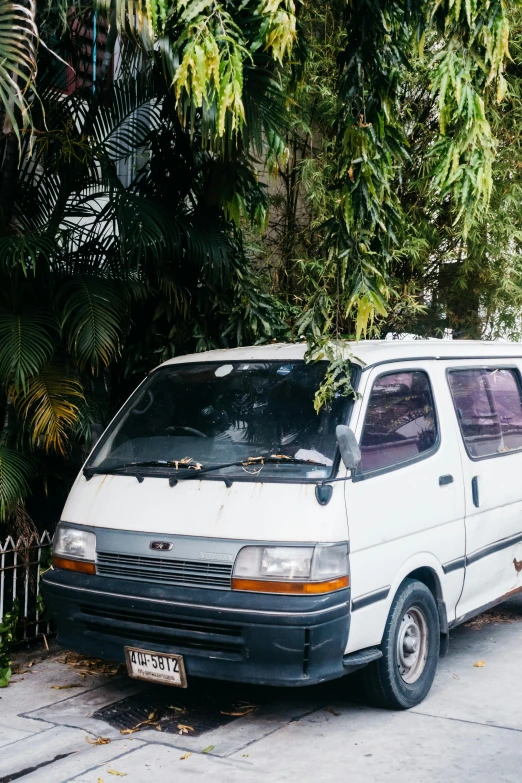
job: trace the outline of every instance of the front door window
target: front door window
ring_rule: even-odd
[[[437,426],[432,393],[429,378],[423,370],[383,374],[375,382],[370,395],[360,447],[362,456],[360,470],[365,473],[401,465],[428,453],[437,445]]]

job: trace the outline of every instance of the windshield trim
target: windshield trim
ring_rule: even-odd
[[[279,483],[318,484],[326,482],[337,476],[341,460],[340,451],[337,444],[329,475],[315,478],[303,476],[277,476],[265,474],[263,470],[256,474],[231,474],[215,472],[203,472],[199,479],[194,478],[189,480],[195,481],[199,480],[220,481],[225,477],[234,482]],[[125,415],[143,386],[152,376],[158,373],[171,370],[173,365],[161,365],[149,372],[109,422],[82,467],[81,474],[85,476],[85,469],[89,474],[89,479],[97,475],[109,475],[101,471],[98,473],[94,470],[90,473],[93,461],[102,447],[106,430],[110,427],[116,426]],[[119,476],[135,476],[137,471],[143,478],[176,478],[176,472],[169,466],[150,466],[137,469],[129,468],[123,468],[116,473],[110,475]],[[356,364],[351,364],[351,385],[357,395],[363,368]],[[352,416],[354,397],[346,396],[344,424],[349,425]],[[280,360],[270,359],[265,360],[260,359],[264,363],[277,364]],[[293,360],[294,364],[308,364],[304,359]],[[201,360],[201,364],[212,364],[217,362]],[[185,366],[180,361],[176,366]],[[197,362],[187,362],[186,366]],[[326,361],[319,362],[327,365]]]

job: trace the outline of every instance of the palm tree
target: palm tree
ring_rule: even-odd
[[[26,117],[1,139],[2,208],[0,226],[0,521],[17,521],[30,488],[40,498],[42,488],[77,469],[94,420],[104,422],[138,379],[152,366],[182,350],[268,339],[281,330],[276,302],[263,291],[243,243],[240,221],[262,224],[266,210],[266,193],[258,182],[252,153],[261,154],[270,140],[272,155],[281,150],[280,130],[285,118],[284,96],[278,76],[279,63],[292,39],[291,25],[277,38],[276,15],[291,3],[272,3],[256,15],[246,6],[234,17],[234,3],[210,3],[204,14],[198,3],[185,3],[176,14],[160,16],[164,5],[157,3],[158,15],[150,19],[136,12],[139,4],[112,3],[108,8],[87,6],[79,13],[53,3],[53,16],[42,12],[38,17],[40,39],[35,69],[34,62],[14,117]],[[94,11],[107,13],[109,23],[118,30],[120,79],[107,79],[117,46],[110,33],[95,84],[77,78],[69,95],[57,89],[66,62],[77,63],[82,25],[92,25]],[[210,75],[205,85],[197,82],[201,74],[200,49],[215,58],[207,63]],[[175,57],[186,63],[185,77],[173,81]],[[21,155],[14,168],[6,165],[16,141]]]

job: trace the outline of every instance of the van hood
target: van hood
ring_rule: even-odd
[[[335,485],[332,498],[328,506],[320,506],[316,500],[314,484],[257,482],[235,482],[228,489],[224,482],[215,480],[186,480],[171,488],[166,478],[148,477],[140,484],[134,476],[116,475],[95,475],[88,480],[81,473],[74,484],[63,511],[61,521],[103,528],[144,532],[245,540],[293,542],[333,542],[347,540],[348,533],[344,491],[345,481]]]

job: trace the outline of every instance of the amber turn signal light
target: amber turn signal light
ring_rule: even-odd
[[[235,578],[232,579],[232,590],[254,591],[266,593],[305,594],[319,594],[338,590],[349,586],[349,576],[343,576],[336,578],[319,582],[276,581]]]
[[[75,560],[56,556],[53,556],[52,563],[54,567],[88,574],[96,574],[96,570],[95,563],[91,562]]]

